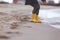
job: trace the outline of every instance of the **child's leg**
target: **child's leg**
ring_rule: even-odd
[[[38,15],[39,13],[40,5],[38,4],[37,6],[37,4],[32,7],[34,8],[32,12],[33,13],[34,13]]]
[[[40,7],[39,4],[35,4],[34,6],[33,4],[33,8],[34,8],[32,12],[32,22],[41,22],[38,17],[39,13],[39,11]]]

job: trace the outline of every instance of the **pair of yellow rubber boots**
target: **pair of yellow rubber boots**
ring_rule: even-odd
[[[32,22],[39,23],[41,23],[41,20],[39,20],[38,15],[33,13],[32,16]]]

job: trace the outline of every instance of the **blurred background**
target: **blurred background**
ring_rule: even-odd
[[[46,6],[46,4],[51,5],[60,5],[60,0],[39,0],[37,1],[41,4],[45,4]],[[22,3],[23,1],[24,4],[25,0],[0,0],[1,4],[3,2],[12,3]],[[21,2],[21,1],[22,1],[22,2]]]
[[[39,4],[40,4],[39,17],[39,19],[43,22],[41,23],[36,23],[30,22],[31,20],[31,16],[33,8],[32,6],[28,5],[23,5],[25,4],[25,0],[0,0],[0,40],[60,40],[60,0],[38,0]]]

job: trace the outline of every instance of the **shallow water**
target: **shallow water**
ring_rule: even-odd
[[[44,20],[41,21],[49,24],[49,25],[54,27],[60,29],[60,9],[48,9],[46,10],[40,10],[39,15],[40,18]]]

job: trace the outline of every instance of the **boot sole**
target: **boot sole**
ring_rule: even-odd
[[[36,22],[32,21],[30,22],[39,23],[43,23],[41,22]]]

